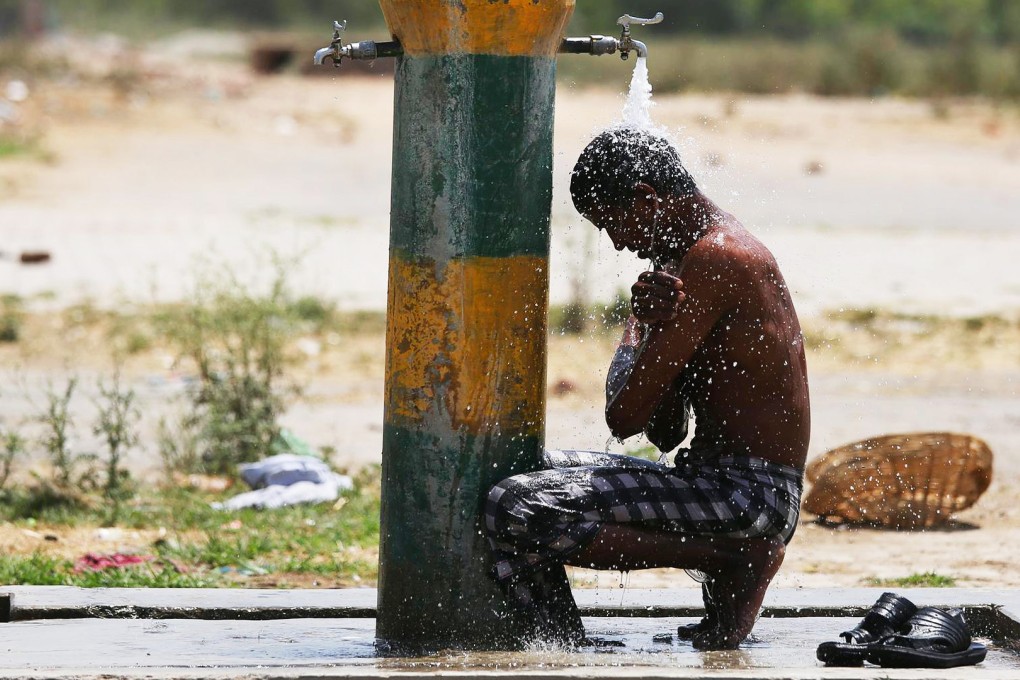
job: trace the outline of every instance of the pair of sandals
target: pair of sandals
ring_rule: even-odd
[[[907,599],[892,593],[884,593],[856,627],[840,634],[842,641],[822,643],[817,649],[817,658],[830,666],[861,666],[865,661],[887,668],[949,668],[977,664],[985,659],[987,647],[973,641],[961,610],[953,609],[946,611],[932,607],[918,608]]]

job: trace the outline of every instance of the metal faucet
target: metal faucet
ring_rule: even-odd
[[[622,60],[627,60],[629,57],[629,53],[632,49],[637,52],[639,58],[647,58],[647,46],[642,42],[631,39],[630,28],[631,24],[642,25],[650,25],[657,24],[663,21],[664,16],[662,12],[657,12],[655,16],[649,19],[639,18],[626,14],[618,18],[617,24],[623,27],[618,47]]]
[[[645,43],[632,39],[630,29],[631,25],[650,25],[662,22],[664,17],[663,12],[657,12],[654,17],[646,19],[625,14],[617,20],[617,24],[623,27],[620,38],[600,35],[592,35],[585,38],[565,38],[559,52],[578,54],[589,54],[597,56],[619,52],[622,60],[627,60],[631,51],[636,51],[639,58],[646,58],[648,51]]]
[[[333,25],[334,30],[333,39],[329,46],[316,51],[313,60],[314,65],[323,65],[326,57],[331,57],[333,62],[334,66],[339,67],[342,55],[342,40],[347,24],[346,19],[342,24],[338,21],[334,20]]]
[[[663,21],[663,12],[657,12],[653,18],[639,18],[626,14],[618,18],[617,24],[623,28],[620,37],[593,35],[583,38],[565,38],[560,47],[559,52],[563,53],[599,55],[619,53],[622,60],[628,60],[631,51],[636,52],[639,58],[647,58],[648,51],[645,43],[631,38],[631,25],[655,25]],[[402,46],[398,40],[379,42],[368,40],[343,45],[343,40],[348,22],[333,21],[333,39],[329,46],[316,51],[313,59],[314,65],[324,65],[326,58],[330,59],[335,67],[339,67],[343,58],[363,60],[373,60],[380,57],[394,57],[403,55]]]
[[[343,58],[363,60],[373,60],[379,57],[389,57],[402,55],[403,51],[399,41],[378,42],[369,40],[352,43],[344,45],[343,40],[347,25],[347,21],[342,22],[334,21],[333,26],[334,30],[333,39],[329,46],[316,51],[312,61],[316,65],[323,65],[327,57],[331,59],[334,67],[339,67]]]

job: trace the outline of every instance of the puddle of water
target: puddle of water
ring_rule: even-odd
[[[753,636],[739,651],[697,652],[686,641],[656,642],[654,636],[674,632],[679,624],[697,620],[678,618],[585,618],[588,634],[621,645],[572,651],[537,648],[522,652],[445,652],[418,658],[379,658],[374,647],[374,619],[297,619],[270,621],[109,620],[85,619],[4,624],[6,653],[0,662],[0,669],[87,670],[166,668],[352,668],[417,671],[462,670],[513,671],[611,667],[716,669],[800,669],[821,667],[815,659],[816,645],[857,624],[857,618],[811,618],[761,619]],[[981,668],[1020,671],[1020,654],[989,645],[989,654]]]

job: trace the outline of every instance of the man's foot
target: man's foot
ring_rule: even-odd
[[[716,615],[716,625],[708,630],[693,634],[692,643],[695,648],[706,650],[735,649],[751,632],[769,584],[782,563],[785,553],[785,547],[781,539],[775,538],[746,540],[733,554],[732,566],[712,574],[711,594],[712,606]]]

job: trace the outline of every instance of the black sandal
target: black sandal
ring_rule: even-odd
[[[950,668],[981,663],[985,658],[988,649],[983,644],[972,642],[969,630],[961,610],[955,609],[948,612],[932,607],[925,607],[917,611],[900,634],[891,635],[876,643],[868,645],[866,661],[887,668]]]
[[[917,611],[917,607],[906,598],[887,592],[882,595],[856,627],[840,634],[843,642],[824,642],[817,647],[816,655],[819,660],[830,666],[858,666],[864,663],[871,645],[898,632]]]

